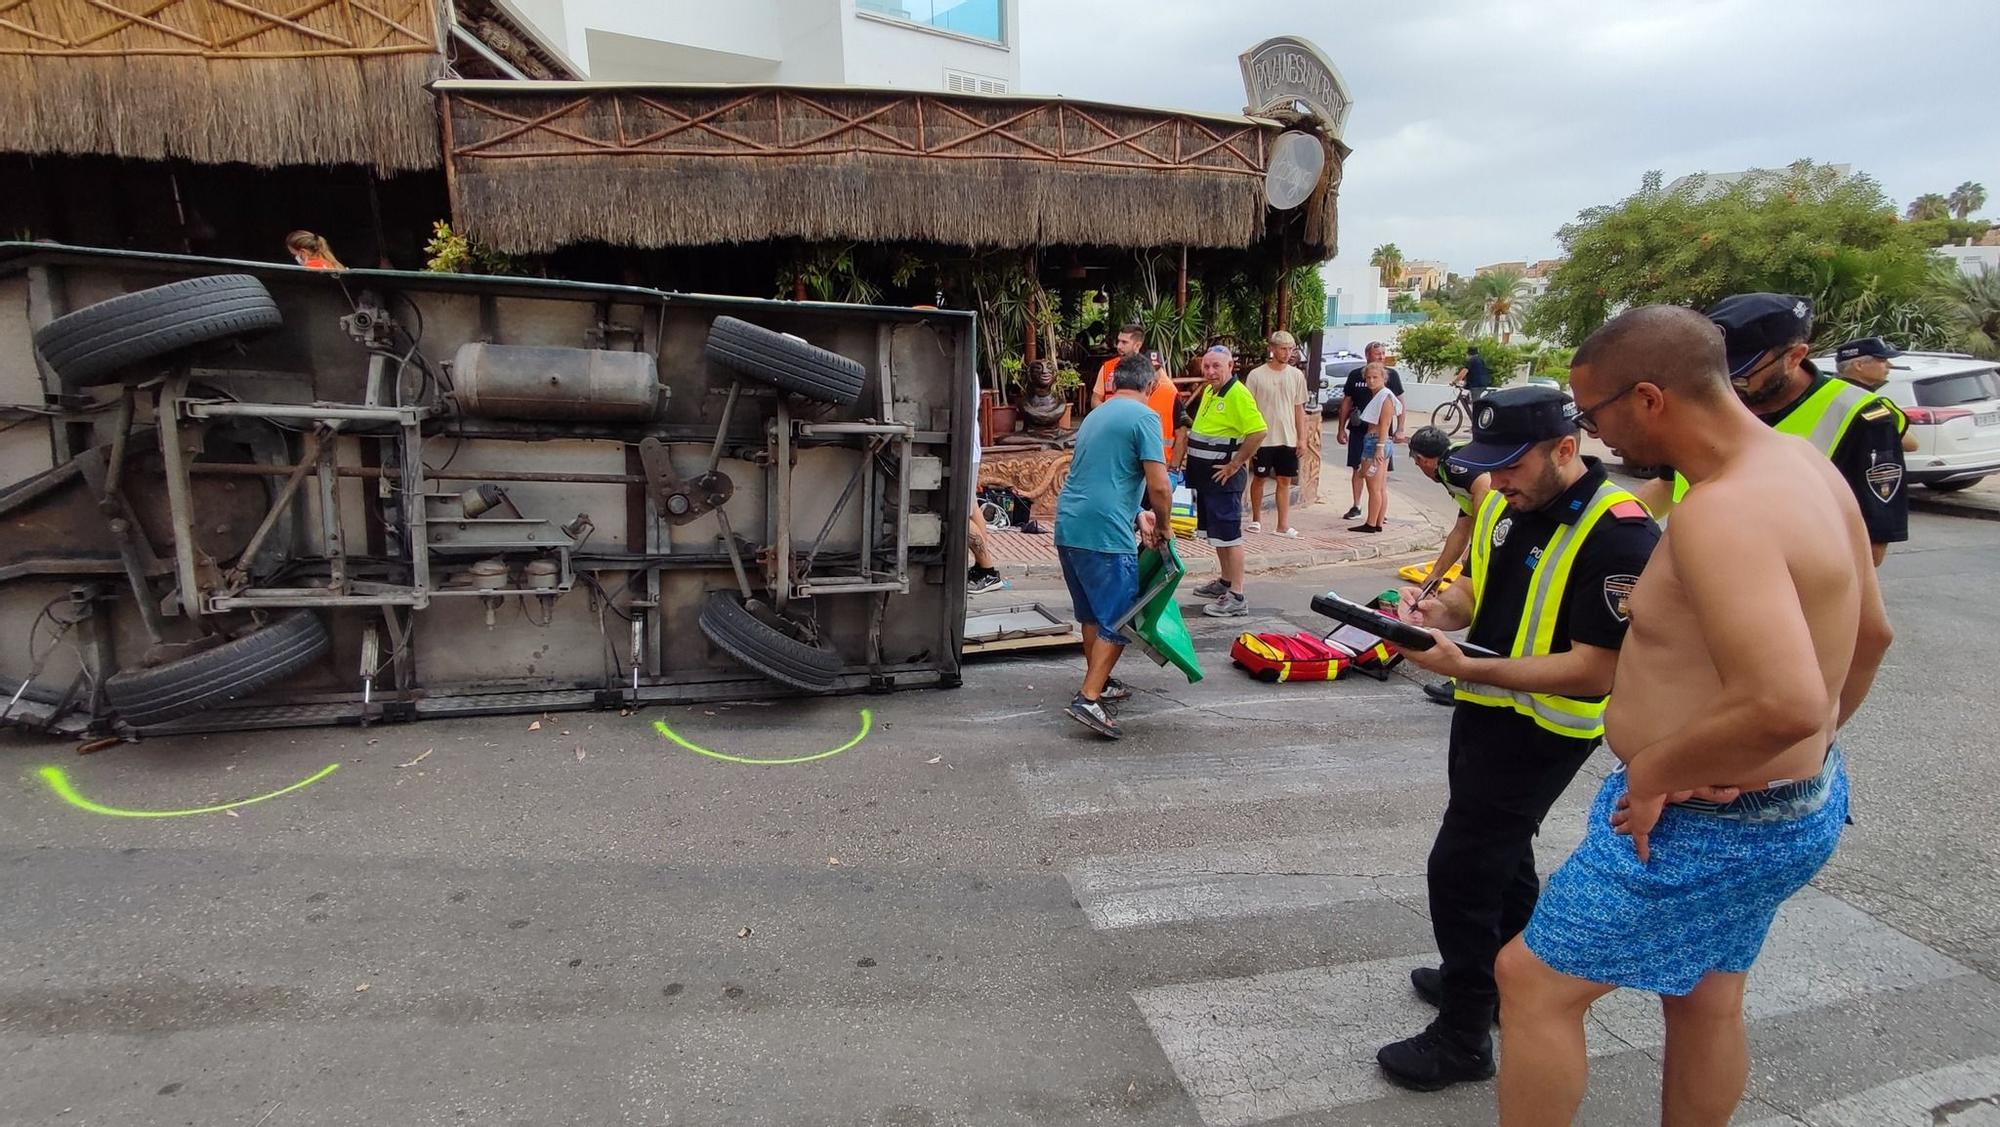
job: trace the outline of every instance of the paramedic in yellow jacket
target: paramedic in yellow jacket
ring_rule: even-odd
[[[1448,455],[1461,473],[1489,473],[1491,487],[1475,511],[1466,575],[1439,595],[1418,601],[1415,587],[1401,594],[1411,622],[1437,632],[1469,627],[1468,642],[1506,657],[1472,658],[1439,632],[1436,649],[1405,653],[1410,662],[1456,680],[1456,702],[1448,753],[1449,800],[1428,863],[1429,909],[1443,966],[1417,968],[1410,977],[1419,997],[1439,1007],[1438,1017],[1423,1032],[1380,1049],[1377,1060],[1390,1079],[1406,1087],[1429,1091],[1494,1075],[1491,1025],[1498,1001],[1492,966],[1499,949],[1526,925],[1540,892],[1531,843],[1549,809],[1602,738],[1604,707],[1628,619],[1625,601],[1659,538],[1659,530],[1636,497],[1609,481],[1601,462],[1580,455],[1576,406],[1556,388],[1523,385],[1490,392],[1473,407],[1473,441]]]

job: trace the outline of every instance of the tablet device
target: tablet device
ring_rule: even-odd
[[[1436,640],[1426,631],[1344,598],[1330,591],[1313,597],[1310,606],[1315,612],[1394,644],[1404,649],[1420,651],[1432,648]]]
[[[1343,641],[1357,629],[1371,637],[1388,641],[1405,650],[1422,651],[1435,647],[1435,638],[1427,631],[1344,598],[1330,591],[1312,598],[1311,609],[1343,624],[1343,628],[1336,632],[1336,638]],[[1459,643],[1462,650],[1471,657],[1502,657],[1499,653],[1468,643]]]

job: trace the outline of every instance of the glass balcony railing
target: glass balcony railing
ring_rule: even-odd
[[[998,44],[1005,43],[1004,0],[857,0],[857,10]]]
[[[1336,310],[1329,310],[1328,323],[1342,325],[1399,325],[1417,323],[1427,320],[1427,315],[1421,312],[1405,313],[1342,313]]]

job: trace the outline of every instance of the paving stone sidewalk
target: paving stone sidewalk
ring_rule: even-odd
[[[1391,486],[1388,520],[1380,534],[1349,532],[1356,521],[1342,517],[1341,497],[1292,512],[1298,537],[1285,537],[1268,530],[1274,522],[1267,519],[1265,532],[1246,532],[1246,573],[1253,574],[1390,557],[1433,549],[1441,543],[1449,524],[1442,516],[1408,496],[1408,488]],[[1007,530],[990,533],[989,540],[996,568],[1006,577],[1059,577],[1060,567],[1052,535]],[[1183,536],[1175,545],[1190,574],[1202,574],[1215,569],[1215,554],[1204,539]]]

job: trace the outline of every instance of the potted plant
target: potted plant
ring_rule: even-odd
[[[1057,369],[1052,391],[1059,397],[1069,401],[1069,406],[1064,413],[1062,425],[1068,428],[1076,416],[1082,413],[1082,407],[1079,402],[1084,385],[1082,373],[1076,368],[1067,366]]]
[[[1014,433],[1018,428],[1018,409],[1015,400],[1024,363],[1017,357],[1005,357],[1000,361],[1001,373],[1000,389],[996,392],[983,392],[982,396],[988,398],[989,406],[990,431],[984,440],[990,444],[1000,437]]]

